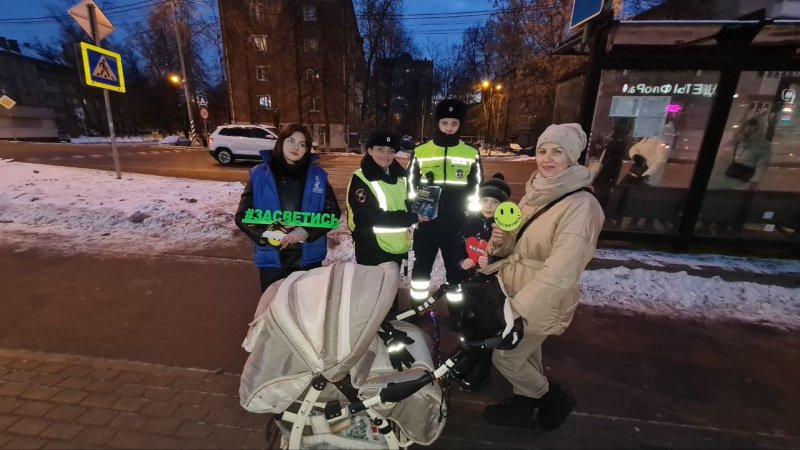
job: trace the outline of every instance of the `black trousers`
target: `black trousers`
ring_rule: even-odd
[[[413,248],[414,254],[414,261],[411,280],[430,280],[432,268],[438,251],[441,249],[446,271],[447,283],[457,283],[462,281],[463,276],[458,265],[457,255],[452,255],[454,245],[453,241],[465,218],[463,212],[449,213],[434,220],[419,224],[414,234]]]
[[[301,270],[307,271],[316,268],[321,267],[321,262],[319,263],[311,264],[304,267],[297,267],[265,268],[259,268],[262,294],[273,282],[286,277],[293,272]]]

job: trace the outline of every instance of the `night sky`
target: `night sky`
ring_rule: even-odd
[[[437,47],[443,49],[460,42],[462,30],[470,26],[483,23],[489,15],[482,13],[451,17],[408,17],[406,23],[418,47],[426,57],[429,49]],[[9,19],[36,18],[61,14],[66,15],[66,10],[79,0],[0,0],[0,7],[6,12],[0,19]],[[409,15],[450,13],[455,14],[493,9],[493,0],[406,0],[404,13]],[[57,27],[56,23],[44,23],[33,21],[19,24],[0,23],[0,36],[25,42],[35,42],[37,38],[45,43],[57,37]],[[133,10],[109,13],[108,17],[116,27],[115,36],[120,37],[133,30],[133,25],[146,16],[146,9],[141,8]],[[101,9],[122,8],[131,5],[143,4],[143,0],[95,0]],[[198,7],[211,13],[210,7],[198,3]]]

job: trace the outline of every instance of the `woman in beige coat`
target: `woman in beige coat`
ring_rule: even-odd
[[[493,232],[494,255],[507,258],[483,269],[484,273],[497,272],[514,313],[523,319],[524,337],[514,350],[495,350],[492,363],[512,385],[514,396],[504,402],[487,407],[484,416],[491,423],[531,427],[538,423],[543,430],[550,431],[561,425],[577,403],[570,393],[556,385],[550,385],[543,372],[541,358],[542,343],[549,335],[561,335],[570,323],[580,296],[579,279],[588,262],[593,258],[598,237],[604,221],[604,214],[594,195],[584,189],[592,180],[587,168],[576,163],[586,144],[586,136],[578,124],[563,124],[549,126],[538,139],[536,154],[537,170],[527,182],[525,196],[520,203],[523,225],[536,214],[540,214],[533,222],[511,233],[505,233],[496,228]]]

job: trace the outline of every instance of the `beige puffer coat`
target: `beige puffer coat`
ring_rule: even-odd
[[[502,247],[495,249],[492,254],[507,258],[485,268],[481,272],[488,273],[499,270],[499,275],[510,297],[512,309],[524,319],[525,332],[537,335],[558,335],[564,332],[571,321],[580,297],[579,279],[588,262],[594,257],[598,236],[604,223],[604,214],[598,202],[590,192],[580,191],[565,198],[557,203],[533,222],[518,240],[514,233],[507,233]],[[544,179],[535,172],[526,185],[526,194],[520,203],[523,224],[540,209],[552,201],[567,193],[591,184],[590,172],[583,166],[573,166],[556,176]]]

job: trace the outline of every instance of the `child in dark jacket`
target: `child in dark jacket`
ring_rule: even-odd
[[[477,269],[494,262],[496,258],[489,255],[490,251],[489,247],[495,210],[500,203],[510,200],[511,191],[502,174],[497,173],[490,179],[481,184],[478,194],[481,206],[480,213],[469,214],[460,228],[454,241],[456,246],[451,253],[458,258],[454,265],[460,267],[460,282],[487,282],[489,277],[477,273]],[[491,381],[491,350],[474,350],[463,364],[459,364],[456,376],[465,391],[473,393]],[[448,301],[451,318],[456,318],[454,322],[460,328],[461,307]],[[464,338],[468,340],[483,338],[487,336],[472,336],[472,330],[465,324],[463,331]],[[470,295],[468,291],[464,295]]]

